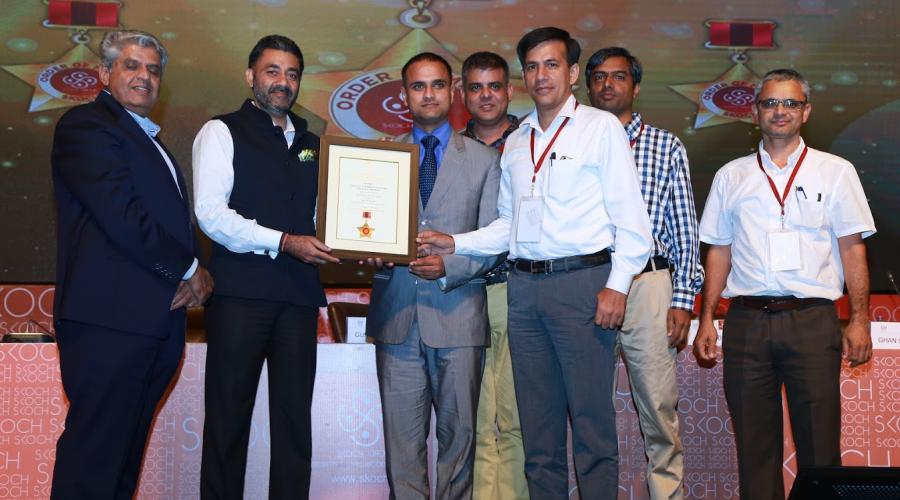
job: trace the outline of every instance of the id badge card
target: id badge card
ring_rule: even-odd
[[[516,242],[523,243],[535,243],[540,242],[544,204],[541,196],[529,196],[520,198],[519,205],[516,232]]]
[[[791,271],[801,269],[802,265],[799,232],[786,230],[768,232],[769,267],[772,271]]]

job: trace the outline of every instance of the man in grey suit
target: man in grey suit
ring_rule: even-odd
[[[379,268],[375,273],[366,333],[375,339],[377,368],[383,412],[387,476],[393,499],[429,498],[427,444],[433,405],[439,444],[436,475],[436,499],[470,499],[474,456],[474,433],[485,345],[489,342],[485,281],[479,277],[494,266],[500,257],[442,256],[435,255],[416,259],[408,267],[372,262]],[[486,225],[497,217],[496,203],[499,189],[499,158],[496,151],[452,131],[448,118],[452,95],[451,67],[441,56],[427,52],[412,57],[403,68],[403,97],[413,117],[413,133],[398,140],[420,144],[420,228],[453,233],[470,231]]]

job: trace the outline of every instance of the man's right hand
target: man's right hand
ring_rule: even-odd
[[[449,255],[455,253],[455,242],[452,236],[444,233],[430,230],[426,230],[419,233],[416,239],[418,245],[417,252],[420,256],[439,255]]]
[[[359,265],[368,265],[375,268],[375,269],[379,270],[385,267],[389,268],[393,268],[396,264],[393,262],[387,262],[380,258],[368,258],[364,260],[357,261]]]
[[[187,280],[181,281],[178,286],[174,297],[170,306],[170,310],[175,310],[182,307],[197,307],[201,306],[206,302],[210,295],[214,286],[213,279],[207,270],[201,266],[198,266],[193,275]]]
[[[698,332],[693,344],[694,353],[696,358],[702,361],[709,362],[716,360],[717,352],[717,345],[718,333],[712,321],[713,320],[700,320]]]
[[[286,234],[283,251],[289,255],[309,264],[315,265],[319,265],[327,263],[340,263],[341,260],[331,255],[331,248],[312,236],[302,235]]]
[[[193,298],[187,305],[189,307],[198,307],[204,305],[210,296],[214,286],[214,282],[212,277],[208,271],[202,266],[198,266],[194,274],[188,280],[184,282],[191,293]]]

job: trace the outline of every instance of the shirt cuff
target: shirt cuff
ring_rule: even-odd
[[[257,240],[257,244],[270,252],[274,252],[276,256],[280,249],[279,246],[283,232],[261,226],[257,226],[255,236]]]
[[[194,258],[193,262],[189,268],[185,273],[182,278],[183,281],[188,280],[193,276],[197,269],[199,265],[198,259]]]
[[[634,274],[624,273],[613,268],[610,273],[607,281],[605,287],[612,289],[627,295],[634,277]]]
[[[450,236],[454,239],[454,253],[461,255],[467,255],[471,253],[472,245],[472,237],[466,234],[458,234]]]
[[[693,311],[695,296],[693,292],[684,290],[674,290],[672,295],[671,308]]]

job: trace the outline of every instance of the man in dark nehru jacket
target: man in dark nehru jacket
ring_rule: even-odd
[[[186,187],[175,159],[156,137],[161,128],[148,118],[159,96],[162,75],[168,58],[165,48],[152,34],[138,31],[107,32],[101,43],[99,76],[104,88],[94,102],[73,108],[57,124],[51,159],[58,220],[58,256],[54,317],[63,386],[69,403],[65,429],[58,441],[51,497],[55,499],[131,499],[137,486],[142,456],[155,409],[178,367],[184,349],[186,308],[204,303],[213,285],[209,273],[198,264]]]
[[[242,498],[250,424],[262,363],[268,361],[271,450],[269,498],[306,498],[309,492],[311,460],[311,407],[316,364],[316,335],[318,308],[326,304],[316,265],[339,261],[314,237],[317,188],[319,137],[307,131],[307,122],[290,111],[298,96],[304,58],[297,44],[284,36],[272,35],[262,38],[251,51],[245,77],[254,94],[239,110],[207,121],[194,140],[193,157],[196,215],[201,228],[214,241],[210,269],[220,285],[206,309],[205,322],[207,332],[206,407],[201,474],[201,498]]]

